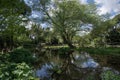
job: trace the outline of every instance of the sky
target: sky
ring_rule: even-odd
[[[107,13],[108,13],[112,16],[110,17],[113,17],[118,14],[120,14],[120,0],[79,0],[82,2],[80,3],[86,4],[91,3],[95,3],[98,7],[97,6],[98,12],[99,15],[103,15]]]
[[[99,15],[103,15],[107,13],[111,15],[110,16],[112,19],[115,15],[120,14],[120,0],[78,0],[83,4],[95,3],[97,6],[98,13]],[[40,13],[36,11],[32,11],[32,13],[30,17],[36,18],[40,17]],[[38,0],[24,0],[30,7],[33,3],[31,2],[34,2],[36,4]],[[29,2],[29,3],[26,2],[30,1]]]

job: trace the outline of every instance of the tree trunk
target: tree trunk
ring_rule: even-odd
[[[75,46],[69,41],[67,41],[67,45],[71,48],[75,48]]]
[[[65,36],[62,36],[64,43],[65,43],[71,48],[75,48],[75,46],[71,43],[73,42],[68,39],[67,40]]]

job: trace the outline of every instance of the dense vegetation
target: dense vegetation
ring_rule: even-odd
[[[101,16],[97,14],[97,9],[95,4],[89,4],[85,5],[80,3],[79,0],[75,0],[71,1],[67,0],[38,0],[38,3],[34,4],[30,6],[25,3],[24,0],[0,0],[0,80],[37,80],[37,78],[35,78],[34,71],[36,65],[41,62],[42,65],[42,62],[38,59],[45,55],[45,54],[41,52],[46,49],[57,50],[62,53],[63,53],[62,56],[66,56],[66,54],[69,58],[71,55],[71,49],[74,50],[87,52],[93,55],[95,54],[102,55],[106,55],[117,56],[117,59],[119,59],[120,53],[120,14],[119,14],[112,19],[104,20],[104,17]],[[111,72],[104,72],[106,73],[100,75],[105,76],[105,78],[101,80],[119,80],[120,78],[120,77],[115,75]],[[32,10],[37,10],[40,14],[41,12],[41,17],[40,19],[30,18],[31,14],[32,14]],[[113,77],[107,78],[111,75],[113,75]],[[86,34],[82,34],[82,32],[86,32]],[[68,54],[64,53],[66,52],[70,52]],[[46,26],[42,26],[43,23]],[[118,79],[115,78],[117,77]]]

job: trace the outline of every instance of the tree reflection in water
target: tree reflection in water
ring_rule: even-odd
[[[41,61],[44,61],[42,66],[40,67],[42,68],[37,69],[36,74],[37,76],[41,78],[41,80],[101,80],[100,74],[105,71],[108,70],[114,71],[114,72],[116,71],[111,68],[108,68],[102,67],[96,62],[94,60],[88,53],[84,52],[79,53],[78,51],[71,50],[63,52],[55,50],[49,50],[47,51],[46,49],[46,53],[44,52],[46,55],[44,56],[47,56],[47,61],[45,57],[44,60]],[[42,57],[44,57],[43,55]]]

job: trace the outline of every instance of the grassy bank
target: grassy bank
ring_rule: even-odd
[[[114,47],[100,48],[87,47],[81,48],[83,47],[79,48],[76,48],[77,51],[81,52],[82,51],[90,53],[88,54],[92,54],[105,55],[120,55],[120,47]],[[71,49],[67,46],[65,47],[59,46],[55,47],[57,46],[49,46],[51,47],[47,47],[45,48],[60,50],[58,51],[64,52],[68,51]]]
[[[90,48],[80,48],[76,50],[82,51],[89,52],[87,53],[93,54],[106,55],[111,55],[109,54],[116,55],[120,55],[120,48],[118,47],[114,47],[100,48],[94,48],[88,47]]]

